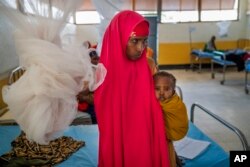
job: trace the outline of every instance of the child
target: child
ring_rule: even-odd
[[[86,88],[77,95],[78,105],[78,111],[86,112],[90,114],[92,122],[92,124],[97,124],[96,115],[94,109],[94,103],[93,105],[94,98],[93,96],[94,92],[92,92],[86,87],[88,87],[88,82],[84,83],[84,88]],[[99,57],[96,51],[96,45],[92,46],[91,45],[89,41],[86,41],[84,44],[88,49],[91,62],[94,66],[98,66],[97,65],[99,61]]]
[[[155,92],[156,96],[159,101],[164,113],[165,128],[168,141],[170,160],[171,166],[174,167],[176,166],[176,162],[179,162],[174,149],[173,142],[174,141],[179,140],[185,136],[188,130],[188,118],[186,109],[185,105],[175,91],[176,83],[176,78],[171,74],[164,71],[159,71],[153,76],[155,87]]]

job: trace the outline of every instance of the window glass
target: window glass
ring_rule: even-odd
[[[75,17],[76,15],[76,24],[95,24],[100,23],[100,17],[97,11],[77,11]]]
[[[157,15],[157,11],[135,11],[144,16],[156,16]]]
[[[218,21],[233,20],[237,20],[238,18],[238,0],[162,0],[162,4],[161,21],[163,23],[170,23],[187,22],[208,21]],[[199,3],[201,4],[199,9]],[[199,13],[200,15],[200,21],[199,18]]]
[[[45,17],[49,17],[50,13],[48,13],[50,7],[49,6],[49,0],[44,1],[40,2],[38,1],[40,0],[23,0],[23,5],[20,6],[20,8],[24,8],[20,10],[22,10],[26,13],[37,15],[43,16]]]
[[[226,21],[231,20],[237,20],[238,16],[238,14],[237,10],[218,10],[214,11],[202,11],[201,14],[201,21],[223,21],[228,20]]]
[[[2,0],[6,3],[11,7],[15,9],[17,9],[17,4],[16,0]]]
[[[197,22],[198,20],[198,11],[164,11],[166,12],[162,12],[161,18],[161,22],[164,23],[169,23],[186,22]]]
[[[214,6],[211,5],[212,1],[207,1],[204,6],[204,4],[201,6],[203,6],[201,12],[201,21],[218,21],[233,20],[237,20],[238,18],[238,0],[228,0],[226,4],[226,2],[222,0],[220,3],[213,4]],[[216,9],[216,10],[213,9],[217,8]]]

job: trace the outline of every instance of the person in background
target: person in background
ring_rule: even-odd
[[[94,92],[90,91],[88,88],[88,83],[84,83],[84,90],[78,93],[77,97],[78,103],[78,111],[86,112],[91,115],[92,124],[97,124],[96,116],[94,106]],[[99,61],[99,57],[96,51],[96,46],[92,47],[89,41],[86,42],[88,42],[88,46],[86,47],[90,47],[88,49],[91,62],[94,66],[98,66],[97,65]],[[94,67],[93,69],[95,69]]]
[[[154,58],[154,54],[153,49],[152,49],[149,47],[147,47],[147,50],[146,55],[149,66],[152,74],[153,76],[158,70],[157,64],[155,62]]]
[[[154,94],[154,87],[152,75],[149,69],[146,56],[147,41],[149,32],[149,23],[139,14],[133,11],[126,10],[118,13],[111,21],[105,32],[103,39],[99,63],[103,64],[107,71],[104,81],[94,92],[94,102],[99,130],[99,154],[98,167],[167,167],[170,165],[167,144],[164,127],[164,121],[160,106]]]
[[[91,61],[91,62],[93,65],[97,65],[99,61],[99,57],[96,51],[96,49],[92,48],[89,49],[89,54]]]
[[[149,57],[153,58],[154,57],[154,53],[153,49],[148,46],[147,47],[146,56]]]
[[[212,52],[216,54],[217,55],[221,56],[221,59],[224,60],[224,59],[227,60],[234,62],[236,64],[238,72],[239,71],[243,71],[245,68],[245,63],[244,56],[247,54],[246,51],[239,49],[220,50],[218,50],[215,44],[216,37],[214,36],[212,36],[210,40],[205,46],[204,51],[208,52]],[[217,52],[214,52],[215,51]]]
[[[158,100],[159,101],[163,111],[165,126],[168,142],[170,159],[171,167],[181,166],[182,163],[176,154],[174,149],[173,142],[174,141],[182,139],[187,134],[188,128],[188,119],[186,107],[182,100],[181,99],[177,94],[175,91],[176,83],[176,78],[171,74],[167,72],[163,71],[159,71],[153,76],[154,80],[155,88],[155,93]]]
[[[214,36],[212,36],[210,40],[205,44],[204,51],[208,52],[212,52],[217,50],[216,44],[215,43],[216,37]]]

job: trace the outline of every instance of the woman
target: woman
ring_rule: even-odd
[[[106,30],[103,40],[102,50],[100,56],[100,62],[104,65],[107,70],[107,74],[105,79],[101,86],[95,92],[94,97],[94,101],[96,109],[97,120],[100,132],[99,151],[99,167],[111,167],[113,166],[118,167],[122,166],[127,167],[137,167],[141,166],[146,167],[158,167],[169,166],[169,162],[167,146],[164,129],[164,124],[162,112],[154,93],[154,87],[151,72],[146,59],[147,38],[149,33],[149,23],[140,15],[132,11],[122,11],[115,16]]]

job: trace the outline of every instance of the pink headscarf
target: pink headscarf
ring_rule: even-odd
[[[135,28],[138,24],[143,25],[144,29],[148,29],[150,24],[140,15],[132,11],[122,11],[113,18],[104,35],[100,57],[100,62],[104,65],[107,70],[107,74],[105,79],[101,86],[95,92],[94,97],[95,109],[100,133],[99,138],[99,167],[164,167],[169,166],[168,152],[164,128],[163,115],[159,104],[155,96],[152,76],[146,58],[146,48],[143,52],[141,57],[137,60],[133,61],[127,58],[126,53],[126,47],[130,36],[132,32],[144,32],[145,30],[139,31]]]

